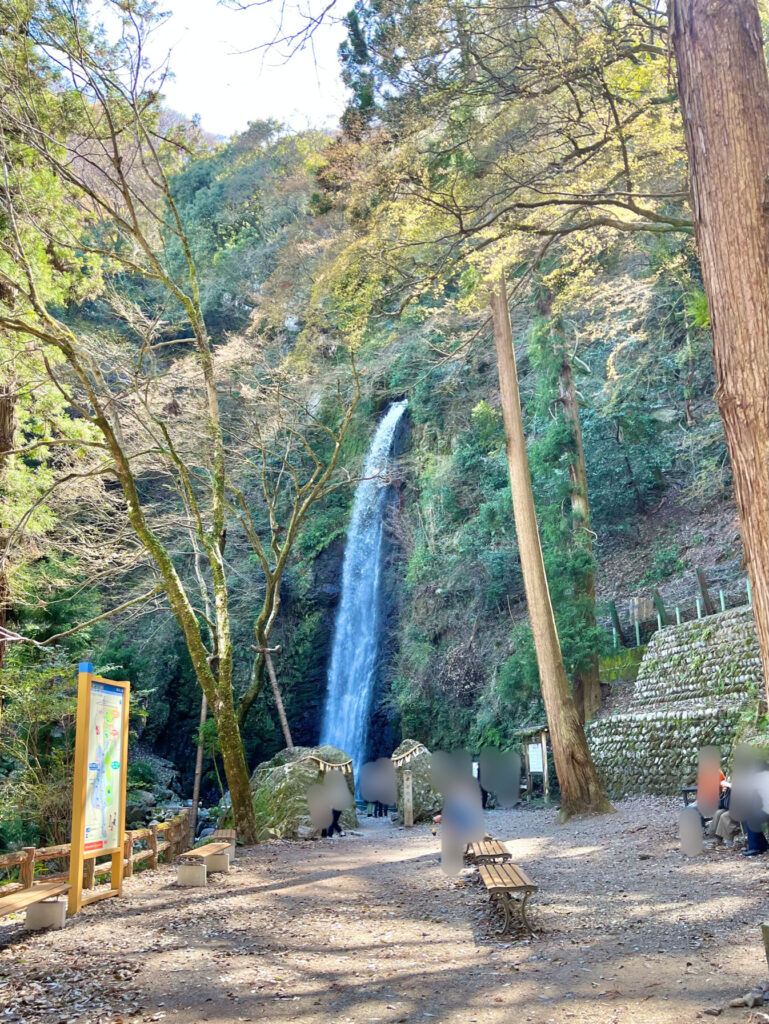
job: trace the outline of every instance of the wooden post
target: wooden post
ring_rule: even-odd
[[[203,751],[204,753],[203,732],[206,721],[208,705],[206,697],[203,693],[201,701],[198,741],[194,773],[192,804],[190,845],[194,845],[195,840],[202,773]]]
[[[180,852],[184,852],[190,849],[195,844],[191,837],[191,824],[192,812],[191,808],[185,808],[182,812],[182,822],[181,845]]]
[[[133,847],[134,843],[133,839],[133,835],[131,831],[126,831],[124,843],[124,877],[131,877],[133,874]]]
[[[524,759],[527,789],[526,790],[527,800],[531,800],[532,787],[530,765],[527,737],[526,737],[523,744],[524,752]]]
[[[620,644],[624,646],[626,642],[622,629],[617,609],[614,601],[609,602],[609,607],[614,629],[615,629],[619,638]]]
[[[407,827],[413,827],[413,795],[412,772],[408,770],[404,770],[403,775],[403,796],[404,818],[404,825]]]
[[[695,570],[703,602],[706,615],[711,615],[715,613],[715,607],[710,596],[705,575],[703,571],[699,568]]]
[[[660,629],[664,625],[668,624],[669,620],[662,596],[657,588],[653,588],[653,598],[658,614],[658,619],[660,623]]]
[[[119,828],[117,850],[112,856],[112,869],[110,877],[110,888],[121,896],[124,872],[124,857],[126,841],[126,833],[125,822],[127,798],[127,776],[129,725],[129,710],[130,688],[126,682],[123,695],[123,711],[121,763],[121,790]],[[131,844],[129,855],[130,862],[133,850]]]
[[[149,826],[151,835],[148,840],[148,846],[153,855],[149,859],[149,867],[155,870],[158,866],[158,827],[157,823],[153,823]]]
[[[547,734],[544,730],[541,734],[542,757],[543,769],[543,789],[545,802],[549,802],[549,779],[547,753]]]
[[[82,903],[82,889],[84,858],[84,842],[88,738],[87,734],[91,678],[94,669],[91,663],[80,663],[78,673],[78,688],[76,734],[75,766],[73,792],[73,810],[71,830],[70,869],[70,888],[68,896],[68,915],[74,915],[80,910]]]
[[[761,926],[762,936],[766,959],[769,964],[769,922],[764,922]]]
[[[24,847],[21,852],[26,856],[20,867],[20,882],[23,888],[31,888],[34,882],[35,854],[36,852],[35,847]]]
[[[85,860],[84,864],[83,879],[83,889],[90,889],[94,888],[95,882],[95,876],[96,858],[92,857]]]

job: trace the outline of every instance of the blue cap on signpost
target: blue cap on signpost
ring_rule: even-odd
[[[79,673],[93,673],[93,667],[92,663],[88,662],[79,663],[78,670]]]

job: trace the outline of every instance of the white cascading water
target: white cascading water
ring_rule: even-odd
[[[324,715],[320,743],[330,744],[346,752],[353,759],[356,781],[365,756],[369,716],[379,641],[383,530],[387,498],[388,470],[396,429],[408,403],[404,400],[391,405],[377,428],[364,466],[363,477],[356,490],[343,563],[341,600],[336,617]]]

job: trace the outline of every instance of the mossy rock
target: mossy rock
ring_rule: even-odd
[[[339,764],[349,760],[348,754],[328,745],[314,748],[301,747],[281,751],[270,760],[259,765],[251,777],[254,805],[260,840],[275,838],[288,839],[309,839],[319,837],[322,831],[312,822],[306,795],[310,786],[323,781],[324,774],[310,757],[316,757],[331,764]],[[340,823],[346,829],[357,827],[358,822],[353,803],[341,814]],[[354,780],[351,773],[345,777],[352,797],[354,798]]]
[[[412,774],[413,810],[414,822],[431,821],[433,817],[441,811],[443,804],[443,796],[432,787],[432,767],[430,750],[424,749],[396,771],[397,794],[396,798],[399,820],[403,823],[403,772],[408,769]],[[407,738],[397,747],[392,756],[394,760],[416,745],[417,741]]]

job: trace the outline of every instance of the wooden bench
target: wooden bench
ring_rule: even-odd
[[[7,896],[0,896],[0,918],[26,909],[25,928],[33,930],[50,927],[63,928],[66,915],[66,903],[58,901],[58,897],[67,893],[70,887],[68,883],[54,882],[35,884],[28,888],[20,889]]]
[[[177,863],[177,881],[180,886],[206,886],[208,872],[228,872],[230,862],[229,851],[231,844],[227,842],[213,842],[205,845],[197,849],[184,852],[178,855],[175,859]]]
[[[236,853],[237,834],[235,829],[218,829],[209,837],[214,841],[227,842],[229,845],[229,851],[230,863],[234,860]]]
[[[526,915],[526,906],[529,896],[537,891],[537,887],[520,867],[511,863],[483,864],[479,866],[480,875],[493,904],[499,908],[503,916],[503,922],[497,933],[503,935],[508,933],[513,919],[513,908],[518,913],[521,922],[530,934],[534,934]]]
[[[465,858],[468,864],[474,864],[478,865],[492,863],[503,863],[511,860],[511,854],[507,847],[498,840],[486,839],[479,842],[469,843],[465,852]]]

